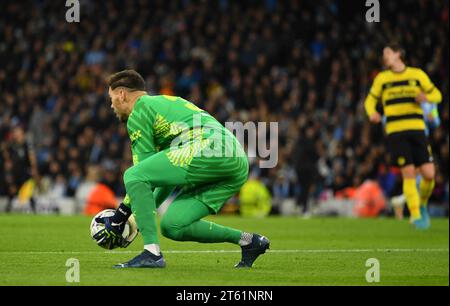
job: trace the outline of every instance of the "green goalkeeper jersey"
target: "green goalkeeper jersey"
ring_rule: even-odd
[[[131,143],[131,147],[133,158],[133,164],[137,164],[142,160],[160,151],[170,147],[177,140],[178,142],[190,140],[197,140],[209,137],[200,129],[197,131],[192,127],[202,127],[206,125],[220,129],[225,129],[216,119],[192,103],[180,97],[161,95],[155,96],[143,95],[137,101],[127,121],[127,127]]]
[[[181,197],[193,197],[209,206],[213,211],[217,212],[226,200],[234,194],[246,180],[248,175],[248,162],[245,152],[236,137],[213,117],[190,102],[180,97],[166,96],[152,96],[144,95],[137,100],[127,122],[127,127],[131,142],[131,148],[133,156],[133,165],[124,176],[131,180],[145,179],[152,182],[156,208],[160,205],[164,200],[177,186],[181,187]],[[124,204],[131,205],[132,199],[127,195],[124,200]],[[129,173],[135,173],[134,177]]]

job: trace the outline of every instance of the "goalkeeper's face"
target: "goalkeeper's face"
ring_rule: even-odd
[[[111,107],[119,120],[122,122],[126,122],[128,119],[129,114],[125,95],[126,95],[125,91],[123,89],[117,88],[113,90],[109,87],[109,94],[111,101]]]

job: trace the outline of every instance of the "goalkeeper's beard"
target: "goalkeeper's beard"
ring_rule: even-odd
[[[119,121],[123,123],[127,122],[128,118],[128,115],[124,114],[121,114],[117,112],[115,112],[116,116],[119,120]]]

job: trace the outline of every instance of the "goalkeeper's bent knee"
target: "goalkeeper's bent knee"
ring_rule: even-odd
[[[142,176],[139,174],[140,170],[138,167],[134,166],[132,166],[125,171],[123,177],[124,185],[126,186],[130,184],[131,183],[137,183],[142,182],[149,183],[151,182],[146,182]]]
[[[129,167],[124,173],[123,178],[124,184],[125,186],[134,180],[135,180],[135,173],[134,175],[135,170],[133,168],[135,167]]]

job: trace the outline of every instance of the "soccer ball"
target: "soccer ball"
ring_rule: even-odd
[[[132,214],[127,221],[122,235],[126,242],[126,245],[122,247],[127,247],[136,237],[138,233],[138,228],[135,220]],[[106,217],[110,217],[114,215],[115,211],[114,209],[107,209],[100,212],[94,216],[91,222],[90,227],[91,238],[95,241],[94,235],[96,234],[106,226],[102,223],[95,222],[96,218]],[[104,245],[99,245],[104,248],[108,247]],[[115,246],[112,248],[116,248],[119,246]]]

